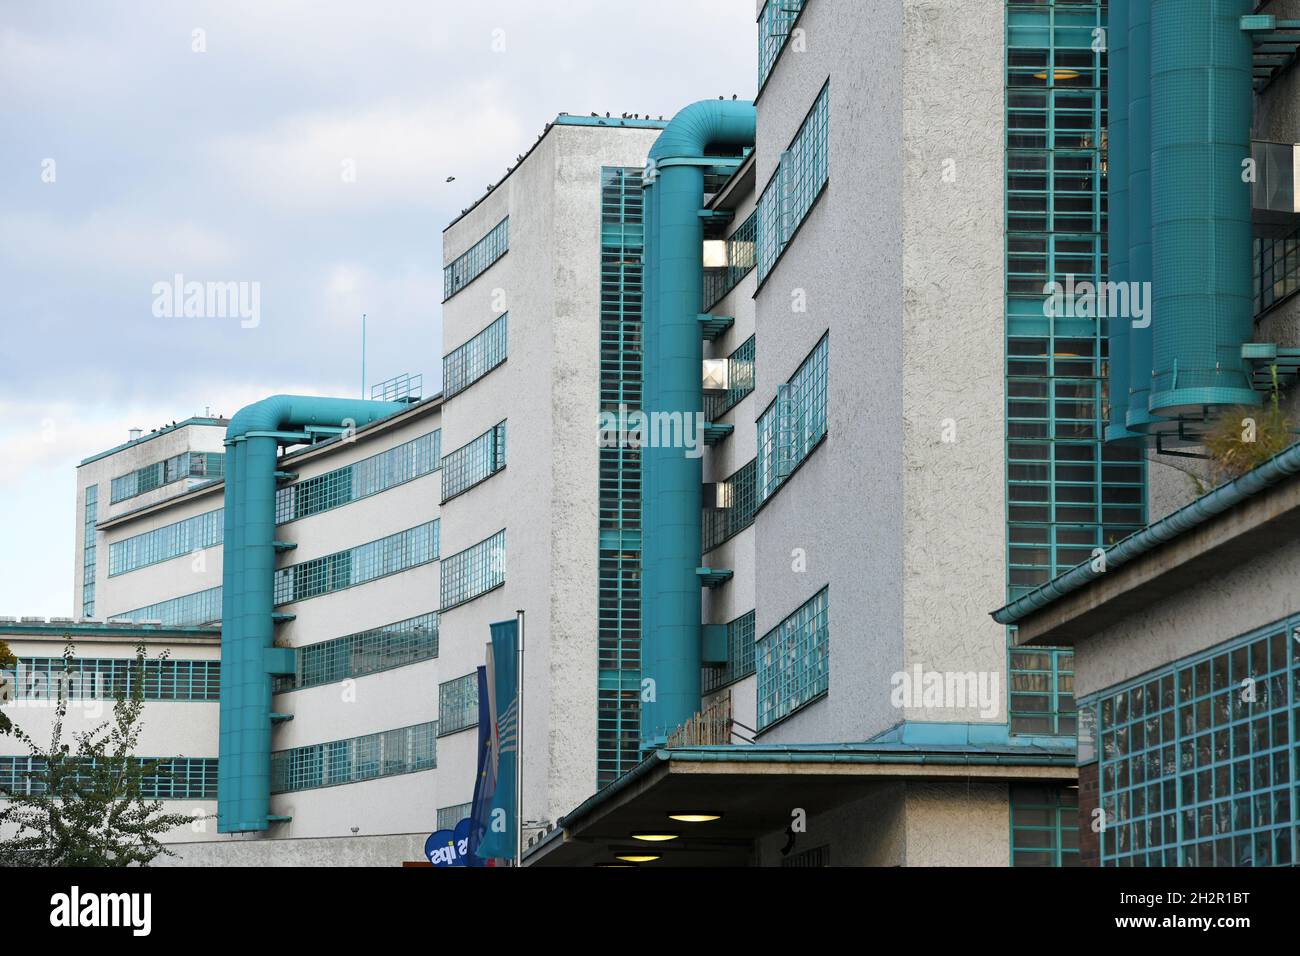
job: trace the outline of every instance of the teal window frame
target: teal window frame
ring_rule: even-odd
[[[827,331],[802,362],[792,377],[777,390],[777,395],[756,422],[758,451],[755,478],[759,507],[771,498],[794,472],[820,445],[828,430],[828,392],[829,336]]]
[[[797,133],[781,156],[771,177],[761,193],[757,205],[757,252],[758,284],[760,288],[779,261],[829,182],[829,96],[830,82],[829,78],[815,99]]]
[[[506,438],[507,422],[503,420],[466,444],[444,456],[441,465],[442,473],[441,500],[443,504],[492,477],[506,467]]]
[[[444,612],[473,600],[505,584],[506,568],[506,530],[502,529],[490,537],[443,559],[440,566],[440,609]]]
[[[434,611],[390,624],[295,648],[296,674],[276,676],[274,684],[274,693],[281,693],[314,687],[385,671],[438,657],[439,650],[439,615]]]
[[[115,504],[183,479],[202,478],[213,480],[224,477],[224,453],[188,451],[148,465],[112,479],[110,485],[111,503]]]
[[[356,783],[367,780],[437,769],[437,721],[432,721],[373,734],[273,752],[271,756],[271,793],[283,793]]]
[[[1300,290],[1300,226],[1283,237],[1265,238],[1258,237],[1254,239],[1254,312],[1258,317],[1288,300]]]
[[[757,682],[757,729],[760,733],[827,695],[829,690],[829,586],[826,586],[764,635],[758,642],[755,651]]]
[[[436,814],[436,829],[441,830],[453,830],[461,820],[469,818],[472,811],[472,802],[468,802],[460,804],[438,808]]]
[[[147,621],[157,621],[167,627],[196,626],[220,622],[222,610],[222,587],[218,586],[180,596],[143,607],[110,616],[110,619],[124,619],[136,623]]]
[[[716,692],[756,672],[755,610],[751,610],[727,623],[728,658],[725,664],[702,667],[702,693],[707,694]]]
[[[756,248],[758,236],[758,213],[756,208],[725,240],[727,266],[704,271],[702,304],[704,312],[709,312],[747,276],[756,266]]]
[[[439,684],[438,693],[438,736],[445,736],[478,726],[478,679],[476,670],[465,675]]]
[[[755,387],[755,336],[751,335],[726,357],[728,371],[728,391],[718,394],[706,394],[704,412],[707,419],[711,422],[716,422],[753,392]]]
[[[97,569],[97,540],[98,484],[92,484],[85,487],[83,505],[83,565],[81,601],[83,618],[90,619],[95,616],[95,593]]]
[[[143,776],[141,780],[141,796],[147,800],[215,800],[217,795],[218,763],[217,758],[180,757],[144,757],[130,759],[146,764],[157,764],[153,772]],[[0,756],[0,801],[14,794],[31,796],[43,794],[44,790],[32,777],[43,772],[46,766],[44,758],[28,756]],[[78,773],[73,779],[77,785],[88,786],[91,782],[90,775]]]
[[[442,367],[443,371],[442,386],[444,401],[464,391],[506,361],[508,357],[508,313],[504,313],[465,343],[443,356]]]
[[[771,73],[785,48],[791,34],[806,5],[807,0],[767,0],[758,16],[758,64],[757,87],[760,95]]]
[[[219,660],[156,658],[138,662],[136,658],[76,657],[70,663],[61,657],[22,656],[12,671],[0,671],[0,682],[5,684],[16,700],[56,700],[61,686],[68,700],[112,700],[120,696],[131,697],[138,685],[145,701],[194,702],[213,702],[219,699],[220,664]]]
[[[726,508],[705,508],[702,517],[702,553],[706,553],[722,544],[752,525],[757,508],[756,479],[757,459],[753,459],[724,480],[730,500],[730,506]]]
[[[463,254],[444,267],[444,303],[466,287],[475,279],[507,253],[509,246],[509,216],[503,219]]]
[[[113,577],[179,557],[223,543],[223,509],[219,508],[124,539],[109,544],[109,576]]]
[[[277,606],[301,601],[363,584],[438,560],[440,518],[409,529],[342,551],[278,569],[274,572],[273,603]]]
[[[1009,788],[1009,802],[1011,845],[1011,866],[1016,867],[1076,867],[1081,865],[1079,849],[1079,812],[1077,788],[1046,784],[1011,784]]]
[[[1009,703],[1010,731],[1013,735],[1075,737],[1077,733],[1077,707],[1074,697],[1073,648],[1026,647],[1009,649],[1010,699]]]

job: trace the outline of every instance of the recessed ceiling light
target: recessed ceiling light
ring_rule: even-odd
[[[645,833],[635,833],[631,834],[632,838],[638,840],[648,842],[664,842],[673,840],[678,838],[680,834],[672,833],[660,833],[649,832]]]
[[[666,816],[675,821],[689,823],[695,823],[712,822],[722,818],[722,813],[700,812],[683,812],[679,813],[670,813]]]
[[[655,861],[661,858],[661,854],[643,853],[636,853],[630,852],[617,854],[615,859],[630,863],[642,863]]]
[[[1063,68],[1057,68],[1053,70],[1053,78],[1057,80],[1077,79],[1081,74],[1075,70]],[[1034,78],[1046,80],[1049,73],[1044,70],[1034,74]]]

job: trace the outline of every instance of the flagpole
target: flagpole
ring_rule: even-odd
[[[517,613],[518,646],[517,655],[517,687],[515,800],[517,829],[516,838],[516,868],[522,866],[523,839],[523,764],[522,755],[524,704],[524,683],[525,613],[521,608]]]

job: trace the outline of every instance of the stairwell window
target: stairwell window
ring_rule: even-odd
[[[756,481],[760,504],[766,501],[811,453],[827,434],[828,333],[826,333],[787,383],[778,387],[777,396],[760,417],[757,424],[758,459]]]
[[[829,688],[829,590],[827,586],[759,639],[755,650],[757,677],[758,729],[763,730],[827,693]]]
[[[444,303],[485,271],[508,251],[508,216],[468,250],[444,268]]]
[[[758,283],[762,284],[777,262],[829,180],[829,79],[821,90],[795,137],[781,156],[776,169],[761,195],[757,205],[758,227],[757,253]]]

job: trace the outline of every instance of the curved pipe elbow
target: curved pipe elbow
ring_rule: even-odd
[[[756,138],[756,110],[751,101],[704,100],[689,105],[678,112],[657,139],[649,154],[651,160],[674,158],[698,158],[704,156],[709,147],[724,146],[753,146]]]

